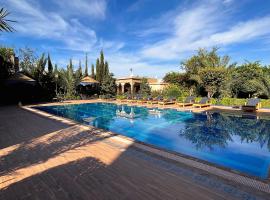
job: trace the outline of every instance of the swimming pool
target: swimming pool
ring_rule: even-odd
[[[87,124],[114,132],[157,147],[176,152],[203,160],[219,166],[224,167],[263,179],[268,177],[270,166],[270,120],[262,119],[254,119],[228,115],[223,113],[205,113],[181,112],[173,109],[153,110],[143,107],[120,105],[109,103],[91,103],[87,104],[80,104],[52,106],[34,107],[40,110],[60,116],[72,119],[81,123]]]

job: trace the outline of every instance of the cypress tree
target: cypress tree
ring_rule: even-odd
[[[94,80],[95,78],[94,65],[92,63],[91,68],[91,76]]]
[[[104,70],[104,77],[110,76],[109,75],[109,65],[107,61],[105,61]]]
[[[58,74],[58,68],[57,64],[55,64],[54,69],[54,75]]]
[[[53,67],[50,57],[49,53],[48,56],[48,73],[51,74],[53,73]]]
[[[100,77],[101,83],[105,78],[105,70],[104,55],[103,50],[101,50],[100,54],[100,58],[99,62],[100,68],[99,66],[100,70]]]
[[[73,74],[73,68],[72,59],[70,59],[69,68],[71,73],[72,72]]]
[[[97,57],[96,64],[96,80],[100,82],[101,84],[100,73],[100,63],[98,58]]]
[[[81,61],[79,61],[78,75],[81,79],[82,76],[82,72]]]
[[[86,52],[85,65],[85,74],[84,75],[85,77],[88,76],[88,57]]]

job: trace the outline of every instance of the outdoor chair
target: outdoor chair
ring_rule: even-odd
[[[164,105],[162,106],[166,105],[175,104],[176,102],[176,98],[167,98],[169,99],[165,99],[163,100],[158,102],[159,105]]]
[[[242,110],[248,112],[254,112],[260,108],[261,106],[260,99],[258,98],[250,98],[252,99],[247,99],[249,100],[245,103],[246,104],[242,106]]]
[[[183,101],[185,102],[178,102],[177,105],[181,107],[192,106],[194,104],[195,100],[196,99],[192,96],[188,96],[190,97],[185,97],[187,98]]]
[[[210,107],[211,106],[210,101],[211,100],[207,97],[203,97],[198,103],[193,104],[193,107],[197,108]]]

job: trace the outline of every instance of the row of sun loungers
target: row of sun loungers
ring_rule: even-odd
[[[143,98],[139,96],[138,96],[134,98],[128,97],[125,99],[120,100],[120,102],[137,103],[141,103],[141,104],[145,103],[151,105],[157,104],[158,105],[163,105],[163,106],[167,105],[171,105],[175,104],[179,106],[180,107],[185,107],[192,106],[196,108],[200,108],[209,107],[211,106],[210,101],[211,100],[207,97],[203,97],[199,102],[195,103],[195,97],[191,96],[187,97],[186,98],[183,102],[177,102],[175,98],[169,98],[165,99],[161,97],[151,98],[153,97]],[[260,99],[258,98],[251,98],[253,99],[249,99],[246,104],[242,106],[242,110],[244,111],[248,111],[253,112],[260,108]]]

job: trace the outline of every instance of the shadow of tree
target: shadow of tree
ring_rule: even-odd
[[[5,175],[14,171],[20,168],[22,168],[38,163],[44,162],[64,152],[81,147],[94,142],[108,138],[113,136],[114,134],[100,135],[100,130],[93,128],[89,130],[85,130],[82,126],[76,125],[71,127],[54,132],[50,133],[34,139],[21,143],[19,147],[1,157],[0,168],[0,175]]]
[[[24,142],[43,135],[65,128],[70,127],[70,125],[46,118],[35,114],[20,108],[16,106],[2,106],[0,109],[0,149],[1,149],[17,144]],[[31,122],[31,126],[25,126]]]
[[[25,140],[16,148],[12,151],[1,157],[0,168],[1,175],[5,175],[20,168],[29,168],[33,165],[46,162],[49,159],[57,156],[67,160],[64,164],[60,164],[53,167],[48,166],[40,172],[29,172],[29,175],[20,180],[16,180],[5,188],[0,191],[0,199],[29,199],[52,200],[59,199],[63,200],[68,199],[162,199],[230,199],[237,191],[232,194],[228,192],[225,195],[223,189],[230,187],[230,191],[234,188],[218,181],[214,182],[209,179],[210,175],[202,176],[195,170],[161,158],[137,149],[131,145],[124,149],[114,147],[112,144],[106,143],[106,139],[112,135],[103,134],[96,128],[86,129],[79,125],[69,126],[61,130],[57,129],[51,132],[45,131],[37,137],[29,136],[30,140]],[[96,156],[92,155],[89,151],[83,149],[86,145],[95,146],[96,140],[111,146],[104,151],[105,146],[100,146],[96,150]],[[77,149],[81,148],[82,157],[73,159],[69,159],[59,156],[68,151]],[[117,157],[113,157],[110,162],[105,162],[98,158],[103,157],[105,160],[112,157],[110,156],[116,152]],[[213,188],[213,185],[221,185],[220,189]],[[70,157],[73,156],[71,152]]]

